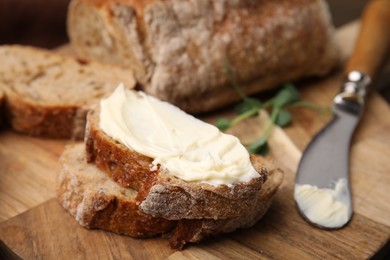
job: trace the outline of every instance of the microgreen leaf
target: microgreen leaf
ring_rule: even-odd
[[[247,97],[249,98],[246,98],[235,107],[235,110],[237,114],[242,114],[246,112],[254,109],[258,109],[258,110],[262,108],[262,103],[258,99]]]
[[[259,154],[265,156],[268,152],[269,148],[268,144],[267,139],[265,136],[261,136],[258,140],[248,146],[247,148],[249,152],[250,153],[254,153]]]
[[[264,102],[254,98],[248,97],[240,87],[236,79],[235,71],[227,57],[225,57],[224,68],[228,78],[230,81],[232,86],[238,95],[243,100],[235,108],[235,110],[238,115],[231,120],[224,118],[217,119],[216,126],[222,131],[224,131],[231,127],[248,118],[259,114],[260,110],[264,109],[270,112],[269,122],[262,135],[257,141],[247,146],[248,151],[251,153],[255,153],[263,155],[267,155],[269,148],[268,143],[268,139],[275,124],[284,127],[291,123],[292,119],[292,114],[285,109],[292,107],[302,107],[315,110],[321,114],[323,114],[331,110],[308,102],[300,101],[299,93],[293,84],[289,83],[284,84],[283,88],[276,94],[276,96]]]
[[[280,110],[276,118],[275,123],[276,124],[282,127],[284,127],[291,123],[292,117],[291,113],[288,111],[284,110]]]
[[[216,124],[217,128],[221,131],[225,131],[230,127],[232,126],[232,121],[226,118],[218,118],[216,122]]]
[[[256,116],[258,114],[259,110],[258,108],[254,108],[252,109],[247,111],[239,115],[232,120],[232,122],[231,126],[235,125],[244,120],[250,117]]]
[[[299,93],[298,91],[292,84],[288,83],[289,84],[285,84],[283,88],[278,92],[276,96],[273,100],[273,107],[277,107],[281,108],[287,105],[299,100]]]

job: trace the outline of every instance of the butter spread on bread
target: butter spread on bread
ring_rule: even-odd
[[[138,191],[137,199],[140,211],[147,214],[172,220],[187,219],[224,219],[246,215],[248,211],[252,211],[258,199],[256,195],[268,180],[269,170],[263,162],[264,160],[255,155],[251,155],[251,161],[259,176],[247,182],[240,182],[234,185],[214,185],[198,182],[188,182],[177,178],[161,166],[156,170],[151,167],[154,158],[143,155],[115,140],[103,132],[100,126],[100,107],[95,108],[88,113],[85,138],[87,162],[93,163],[113,180],[122,186],[134,189]]]
[[[155,170],[162,167],[173,175],[185,181],[207,183],[213,185],[230,185],[240,182],[246,182],[260,176],[252,165],[248,152],[236,137],[222,133],[214,126],[185,113],[177,107],[141,92],[126,90],[121,83],[112,95],[101,101],[100,114],[100,127],[104,132],[130,149],[154,159],[151,166]]]

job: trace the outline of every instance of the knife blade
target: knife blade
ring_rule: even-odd
[[[366,96],[371,79],[375,74],[383,61],[390,43],[390,35],[387,30],[390,26],[390,0],[372,0],[366,7],[362,19],[362,25],[355,48],[345,68],[346,79],[340,91],[333,100],[333,118],[312,140],[306,148],[299,163],[295,181],[294,198],[299,211],[305,220],[314,225],[321,228],[331,229],[340,228],[346,225],[352,217],[352,198],[349,175],[349,163],[351,139],[363,113]]]

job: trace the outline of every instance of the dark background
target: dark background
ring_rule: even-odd
[[[53,48],[67,42],[66,27],[66,13],[69,0],[0,0],[0,44],[13,43],[27,44],[40,47]],[[367,0],[329,0],[328,1],[335,26],[338,27],[359,17],[364,6]]]

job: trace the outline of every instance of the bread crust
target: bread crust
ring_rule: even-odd
[[[280,169],[276,168],[271,161],[268,161],[263,158],[267,164],[267,169],[269,169],[268,178],[257,195],[257,201],[251,210],[239,217],[221,220],[182,220],[178,222],[169,239],[171,248],[182,249],[185,244],[189,242],[191,243],[198,242],[212,235],[231,232],[239,228],[250,228],[260,220],[266,213],[272,202],[272,200],[277,191],[277,190],[283,179],[283,175]]]
[[[73,215],[79,224],[87,228],[97,228],[138,238],[151,236],[160,234],[167,238],[172,249],[182,249],[186,244],[199,242],[208,236],[231,232],[239,228],[248,228],[255,224],[266,212],[270,205],[273,197],[283,179],[283,175],[280,170],[271,165],[266,166],[269,170],[268,178],[256,196],[256,201],[249,210],[234,218],[222,219],[183,219],[175,221],[158,218],[140,212],[137,206],[137,191],[129,188],[124,188],[114,182],[95,166],[86,162],[85,148],[83,144],[68,145],[60,158],[61,170],[57,177],[57,197],[61,205]],[[218,205],[222,208],[227,205]]]
[[[83,145],[79,144],[67,147],[60,158],[61,170],[57,178],[57,185],[56,189],[57,197],[63,207],[69,211],[82,226],[89,228],[98,228],[133,237],[139,238],[152,236],[170,231],[176,223],[172,221],[167,220],[150,216],[139,211],[137,203],[135,199],[137,191],[123,188],[113,183],[92,164],[87,164]]]
[[[0,90],[4,90],[4,108],[6,117],[13,129],[21,133],[42,137],[82,139],[84,136],[87,111],[102,98],[111,93],[119,83],[123,82],[130,89],[135,87],[135,81],[130,70],[106,64],[102,64],[79,59],[75,57],[50,52],[38,48],[14,45],[0,46],[0,56],[5,65],[0,71]]]
[[[147,93],[174,104],[187,112],[196,113],[206,112],[239,100],[240,98],[231,86],[231,80],[226,70],[226,60],[230,63],[237,83],[247,95],[275,87],[288,81],[293,81],[303,77],[324,75],[341,63],[333,36],[333,30],[327,5],[324,0],[235,1],[231,0],[213,1],[150,0],[138,1],[115,1],[72,0],[68,15],[68,31],[73,48],[82,56],[128,66],[134,70],[137,79]]]
[[[12,127],[16,132],[34,136],[54,138],[82,140],[84,136],[86,120],[86,116],[88,111],[86,108],[74,106],[46,106],[28,103],[21,97],[17,95],[8,94],[5,103],[7,121],[11,122]]]
[[[179,179],[163,170],[150,171],[152,159],[129,149],[123,145],[117,142],[103,132],[99,127],[99,110],[93,110],[88,113],[85,139],[88,162],[92,162],[115,181],[124,187],[136,189],[139,193],[137,197],[141,211],[154,216],[173,220],[184,219],[200,219],[204,218],[215,219],[231,218],[239,216],[251,209],[256,202],[256,195],[266,180],[268,172],[259,158],[255,156],[251,157],[252,162],[260,176],[244,183],[239,183],[229,187],[225,185],[214,186],[209,184],[187,182]]]

